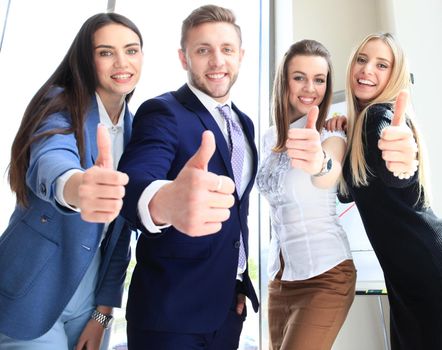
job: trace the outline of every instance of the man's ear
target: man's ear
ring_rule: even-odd
[[[241,65],[242,60],[244,56],[244,52],[245,52],[243,48],[240,49],[239,61]]]
[[[188,67],[186,55],[184,51],[180,48],[179,50],[178,48],[179,59],[184,70],[188,70]]]

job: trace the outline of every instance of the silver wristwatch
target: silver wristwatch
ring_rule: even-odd
[[[97,310],[94,310],[90,318],[96,321],[102,325],[104,329],[108,329],[110,326],[113,319],[113,316],[111,315],[106,315]]]
[[[324,156],[323,165],[320,171],[312,176],[317,177],[319,177],[328,174],[332,168],[333,164],[332,158],[327,155],[325,151],[323,151]]]

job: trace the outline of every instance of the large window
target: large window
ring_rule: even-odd
[[[62,59],[84,20],[93,14],[105,10],[105,4],[103,0],[54,1],[49,0],[29,1],[11,1],[0,54],[0,74],[1,78],[0,91],[0,114],[2,118],[2,128],[0,128],[0,174],[1,178],[0,193],[1,202],[0,227],[1,233],[6,226],[15,202],[7,184],[6,171],[10,158],[10,148],[25,109],[29,101],[41,85],[48,79]],[[8,1],[1,0],[0,15],[0,20],[4,20]],[[0,28],[3,28],[4,22],[0,22]]]
[[[134,113],[143,101],[169,90],[177,90],[186,80],[186,73],[182,68],[178,59],[181,21],[196,7],[209,3],[217,4],[233,10],[242,29],[243,43],[245,54],[238,80],[232,91],[232,98],[239,108],[247,113],[255,123],[256,141],[259,145],[261,119],[264,127],[268,126],[268,79],[266,75],[267,59],[261,50],[266,50],[268,42],[268,24],[261,19],[268,21],[268,1],[247,0],[243,1],[228,0],[206,1],[187,1],[173,0],[156,2],[132,0],[116,1],[90,0],[60,1],[40,0],[38,1],[11,1],[8,20],[0,55],[1,99],[0,109],[3,120],[0,135],[2,150],[0,157],[0,172],[3,176],[0,183],[0,198],[2,198],[2,208],[0,218],[0,235],[6,226],[14,205],[14,198],[10,192],[6,176],[12,142],[27,104],[33,95],[55,69],[63,57],[84,20],[95,13],[105,11],[109,2],[116,12],[125,15],[133,20],[142,31],[144,42],[144,63],[142,77],[129,106]],[[252,194],[249,220],[250,234],[250,248],[249,267],[257,293],[264,290],[260,286],[261,265],[265,267],[265,261],[260,253],[260,232],[265,232],[264,242],[268,241],[268,225],[265,220],[267,213],[259,220],[260,203],[258,193],[254,190]],[[244,327],[240,349],[266,349],[266,325],[261,333],[262,314],[255,314],[248,303],[248,317]],[[113,330],[110,349],[123,349],[125,342],[125,331],[124,310],[117,310]],[[135,262],[129,267],[129,275]],[[261,305],[266,308],[264,298]]]

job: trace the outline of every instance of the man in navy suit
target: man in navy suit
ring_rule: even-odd
[[[179,56],[182,66],[188,73],[188,82],[176,91],[166,93],[142,103],[134,118],[132,138],[120,162],[119,169],[129,175],[122,215],[135,227],[143,232],[137,244],[137,264],[131,281],[127,310],[129,349],[183,350],[192,349],[228,350],[237,349],[244,319],[246,315],[245,296],[250,297],[254,310],[258,310],[258,301],[248,274],[246,259],[240,258],[248,253],[248,232],[247,221],[250,191],[253,186],[257,164],[257,152],[254,142],[253,122],[231,102],[229,92],[236,80],[243,55],[240,30],[231,11],[218,6],[208,5],[195,10],[183,21]],[[242,170],[238,173],[232,165],[234,142],[226,117],[219,108],[226,105],[242,139]]]

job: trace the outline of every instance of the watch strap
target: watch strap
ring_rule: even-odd
[[[106,315],[97,310],[94,310],[90,318],[96,321],[102,325],[104,329],[108,329],[113,318],[113,316],[111,315]]]

